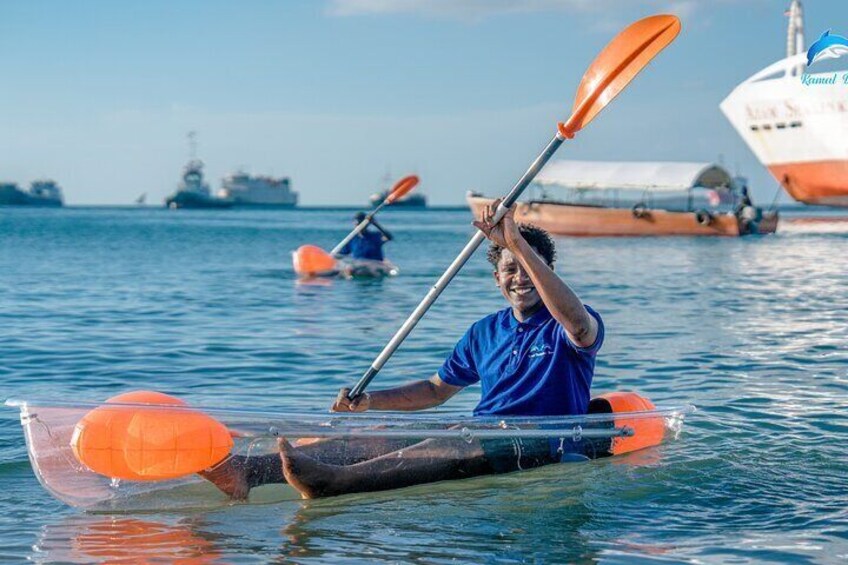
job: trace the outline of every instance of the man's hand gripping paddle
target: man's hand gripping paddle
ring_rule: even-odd
[[[502,200],[496,211],[493,222],[498,223],[566,138],[570,139],[597,116],[597,114],[613,100],[650,61],[678,35],[681,25],[677,17],[670,15],[654,15],[635,22],[618,34],[604,49],[585,72],[577,91],[571,115],[566,122],[558,124],[555,136],[511,190]],[[350,392],[348,398],[353,399],[362,394],[368,385],[434,302],[485,239],[485,234],[478,229],[476,233],[389,342]]]

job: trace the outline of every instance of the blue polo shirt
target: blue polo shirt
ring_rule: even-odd
[[[522,415],[529,416],[586,414],[588,407],[596,355],[604,340],[604,325],[599,314],[586,305],[587,311],[598,321],[598,334],[594,344],[585,348],[578,347],[569,339],[565,330],[551,315],[545,306],[524,322],[518,322],[508,308],[492,314],[473,324],[461,339],[438,372],[442,381],[455,386],[466,386],[479,382],[482,388],[481,399],[474,411],[474,415]]]
[[[382,248],[384,243],[382,234],[379,232],[365,230],[355,237],[340,250],[340,254],[345,255],[349,255],[354,259],[363,259],[380,261],[384,260]]]

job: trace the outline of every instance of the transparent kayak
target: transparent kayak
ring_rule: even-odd
[[[298,277],[307,279],[340,277],[349,279],[358,278],[380,278],[398,275],[399,270],[394,264],[387,260],[355,259],[349,256],[338,258],[328,253],[319,247],[312,245],[305,245],[292,252],[292,260],[293,268]]]
[[[69,505],[92,511],[134,511],[213,507],[230,501],[228,494],[207,478],[229,465],[260,462],[267,467],[253,477],[248,502],[270,502],[296,499],[301,495],[287,484],[280,469],[280,437],[299,455],[301,451],[326,469],[342,472],[364,468],[380,458],[392,457],[394,474],[408,462],[410,478],[400,486],[535,468],[542,464],[587,461],[651,448],[677,438],[686,417],[695,407],[685,406],[629,412],[616,411],[614,406],[595,399],[588,415],[560,417],[477,417],[449,412],[332,414],[316,412],[268,412],[115,401],[105,403],[9,399],[5,405],[19,409],[30,460],[38,480],[52,495]],[[207,428],[198,432],[197,421],[207,422],[223,435],[223,445],[204,447],[212,434]],[[371,486],[361,490],[383,490],[395,483],[380,483],[379,475],[368,475]],[[444,467],[448,461],[459,475],[427,474],[427,469]],[[97,423],[107,422],[106,433],[92,440]],[[543,463],[535,465],[530,458],[534,448]],[[208,459],[185,463],[200,453]],[[465,459],[465,453],[484,454]]]
[[[340,271],[341,275],[346,278],[380,278],[399,275],[399,270],[394,264],[387,260],[350,259],[346,258],[339,261]]]

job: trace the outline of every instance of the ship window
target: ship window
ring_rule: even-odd
[[[790,128],[797,128],[802,126],[802,122],[798,121],[796,121],[790,123]]]
[[[773,127],[769,124],[766,124],[762,126],[763,131],[764,130],[771,130],[772,128]]]
[[[749,128],[753,131],[759,131],[759,126],[753,125]]]
[[[776,123],[776,128],[779,129],[784,129],[786,128],[786,124],[784,123],[778,123],[777,125]]]

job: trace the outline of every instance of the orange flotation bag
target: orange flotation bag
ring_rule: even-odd
[[[303,245],[292,253],[293,268],[297,275],[304,277],[323,276],[336,274],[338,270],[337,260],[331,255],[319,247],[314,245]]]
[[[231,434],[224,425],[207,415],[187,408],[182,400],[158,392],[135,391],[110,398],[107,403],[89,412],[76,424],[71,441],[72,452],[80,462],[94,472],[112,478],[143,481],[171,479],[199,472],[218,463],[228,456],[233,446]],[[154,407],[109,405],[110,402],[128,404],[150,404]],[[171,410],[167,406],[180,407]]]
[[[608,451],[610,455],[618,455],[657,445],[663,442],[665,430],[664,420],[662,416],[638,417],[617,416],[617,414],[650,411],[655,409],[654,403],[634,392],[611,392],[592,399],[589,406],[589,413],[615,414],[614,423],[615,428],[627,427],[633,429],[634,433],[631,437],[614,437]]]

